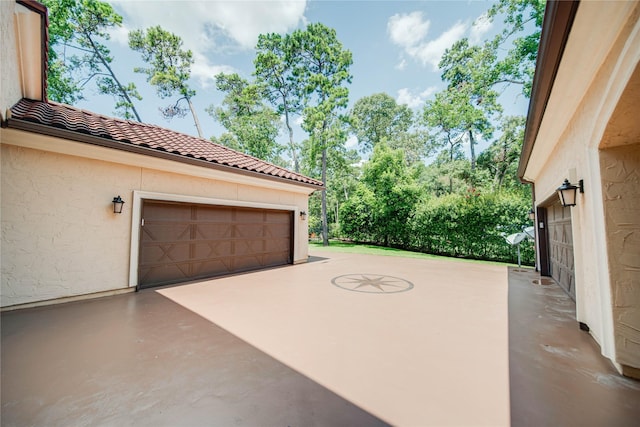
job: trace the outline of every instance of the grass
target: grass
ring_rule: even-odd
[[[457,261],[486,264],[490,265],[517,266],[517,264],[504,263],[492,261],[477,260],[449,257],[435,255],[418,252],[414,252],[400,249],[378,246],[365,244],[361,244],[336,240],[330,240],[328,247],[323,247],[322,242],[312,241],[309,242],[310,249],[320,251],[327,251],[347,253],[403,257],[410,258],[440,260]]]

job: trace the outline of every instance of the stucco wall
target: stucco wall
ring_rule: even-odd
[[[125,288],[129,285],[133,197],[133,191],[183,195],[212,199],[293,206],[306,211],[308,197],[304,194],[198,177],[113,162],[27,148],[3,143],[1,160],[2,210],[2,271],[1,306],[5,306]],[[307,223],[297,217],[294,262],[306,261],[308,252]],[[122,216],[112,213],[111,198],[119,194],[126,200]],[[112,156],[114,150],[95,148]],[[4,133],[17,131],[3,129]]]
[[[610,254],[607,249],[608,236],[605,224],[599,148],[605,131],[640,58],[640,23],[638,19],[639,5],[628,2],[605,3],[585,2],[580,5],[565,51],[525,175],[527,179],[535,182],[535,198],[539,205],[556,197],[555,190],[566,177],[575,184],[581,178],[585,182],[585,193],[578,196],[577,206],[571,208],[574,244],[577,320],[588,325],[593,336],[600,345],[603,354],[617,363],[613,321],[613,298],[609,272]],[[601,25],[614,30],[602,32],[593,30]],[[599,53],[591,58],[591,51]],[[572,90],[565,94],[569,86]]]
[[[613,298],[613,315],[617,362],[640,369],[640,143],[601,151],[601,159],[602,181],[603,185],[609,257],[609,269]]]

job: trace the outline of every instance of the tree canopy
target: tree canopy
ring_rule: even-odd
[[[301,114],[303,101],[300,90],[293,72],[298,56],[292,42],[292,37],[288,35],[282,36],[276,33],[260,34],[256,48],[256,57],[254,61],[255,75],[259,84],[264,87],[264,93],[269,102],[276,108],[277,113],[284,117],[284,122],[288,132],[289,151],[295,172],[299,172],[300,168],[299,155],[299,144],[295,141],[292,121],[293,117]]]
[[[134,83],[122,83],[115,74],[111,66],[113,59],[109,50],[101,40],[110,40],[109,30],[122,25],[122,18],[108,3],[95,0],[44,0],[44,4],[49,8],[50,23],[49,27],[48,92],[49,98],[59,102],[74,103],[83,98],[82,89],[91,79],[95,80],[99,93],[113,96],[116,100],[115,109],[116,114],[125,118],[134,118],[141,121],[132,99],[142,100]],[[57,50],[63,46],[73,51],[68,56],[65,49]]]
[[[144,62],[148,64],[148,67],[134,67],[135,72],[147,74],[147,82],[156,87],[158,95],[162,98],[166,98],[178,95],[178,100],[173,104],[159,110],[167,118],[186,115],[186,111],[179,104],[181,100],[185,100],[193,117],[196,128],[200,137],[204,136],[195,110],[191,101],[196,92],[190,88],[187,82],[190,78],[193,56],[191,51],[182,49],[183,42],[180,37],[163,29],[159,25],[145,30],[137,30],[129,32],[129,45],[131,49],[140,53]]]
[[[355,102],[350,114],[350,121],[351,127],[357,138],[363,150],[370,150],[382,141],[392,141],[401,138],[404,134],[408,132],[413,123],[413,113],[407,105],[397,103],[395,99],[386,93],[379,93],[364,97]]]
[[[333,29],[321,23],[311,23],[288,34],[259,34],[252,69],[247,74],[233,73],[215,75],[216,88],[223,96],[222,101],[208,107],[206,112],[225,129],[209,139],[268,161],[281,164],[321,180],[326,189],[309,200],[309,230],[322,235],[324,245],[333,236],[461,256],[508,259],[508,249],[503,250],[498,227],[522,226],[519,216],[528,205],[529,189],[518,182],[516,170],[525,124],[524,117],[503,115],[501,95],[508,86],[517,86],[527,98],[530,93],[544,9],[543,0],[496,0],[484,16],[490,21],[502,19],[502,30],[484,42],[462,38],[446,49],[439,63],[442,89],[430,97],[422,108],[410,108],[384,92],[373,93],[349,103],[353,57]],[[49,97],[60,102],[77,103],[84,95],[83,87],[91,80],[102,94],[114,95],[117,115],[139,118],[133,101],[141,98],[133,84],[121,84],[110,67],[114,60],[107,46],[110,31],[122,24],[122,19],[109,4],[96,0],[44,0],[50,10]],[[189,84],[194,58],[180,37],[158,26],[129,33],[129,47],[140,54],[144,65],[133,69],[145,76],[160,98],[173,100],[160,110],[164,117],[186,116],[190,110],[199,136],[204,137],[192,100],[196,93]],[[347,148],[347,136],[356,136],[359,150]]]
[[[212,116],[228,131],[228,135],[223,135],[219,142],[259,158],[273,162],[279,162],[279,155],[282,150],[275,140],[280,130],[280,122],[279,115],[265,103],[264,88],[260,85],[252,83],[235,74],[217,74],[216,79],[217,89],[226,94],[221,106],[210,106],[206,111]]]
[[[334,30],[319,23],[309,24],[305,30],[297,30],[292,33],[290,46],[296,57],[293,73],[295,82],[302,94],[303,107],[303,129],[309,134],[308,161],[313,164],[320,158],[321,181],[326,185],[327,181],[328,152],[339,150],[346,140],[346,117],[343,111],[347,108],[349,91],[347,86],[352,77],[349,71],[352,61],[352,54],[342,46]],[[322,192],[321,210],[323,243],[328,246],[328,236],[326,192]]]

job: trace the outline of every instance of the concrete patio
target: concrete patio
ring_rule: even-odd
[[[571,319],[571,303],[557,287],[531,284],[538,276],[531,270],[453,261],[438,261],[320,252],[309,263],[179,286],[2,314],[2,426],[46,425],[289,426],[439,425],[571,425],[577,415],[581,425],[631,425],[640,418],[640,385],[617,375],[599,355],[592,340]]]

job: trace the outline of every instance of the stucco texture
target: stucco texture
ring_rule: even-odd
[[[150,168],[11,145],[3,141],[1,162],[2,208],[2,272],[1,303],[3,307],[33,302],[129,288],[131,244],[137,241],[137,236],[132,237],[133,200],[134,191],[198,197],[205,201],[209,199],[293,206],[300,210],[307,210],[308,194],[259,187],[260,179],[255,179],[257,186],[193,176]],[[307,260],[307,224],[295,217],[297,234],[295,243],[294,263]],[[120,194],[125,201],[123,215],[114,214],[111,199]],[[95,147],[95,151],[113,157],[115,150]],[[64,141],[51,139],[51,144],[65,145]],[[26,139],[30,134],[20,133]],[[145,156],[138,156],[142,162]],[[13,135],[12,140],[20,140]]]
[[[611,165],[603,163],[600,149],[612,146],[614,138],[620,143],[630,144],[638,133],[629,131],[627,116],[637,123],[637,93],[631,95],[628,91],[640,59],[640,4],[628,2],[602,3],[581,1],[563,56],[524,178],[535,183],[535,199],[538,206],[548,206],[557,199],[555,189],[567,178],[573,183],[584,179],[585,192],[579,195],[576,206],[571,208],[575,271],[577,320],[589,326],[591,334],[600,345],[603,355],[618,363],[620,339],[618,320],[620,316],[617,300],[619,290],[610,271],[610,266],[620,261],[618,253],[612,250],[611,225],[605,217],[605,205],[609,203],[606,174],[615,172],[604,170]],[[635,100],[632,114],[625,108],[619,108],[627,98]],[[629,252],[633,245],[628,241],[625,256],[638,256],[638,252]],[[638,182],[629,181],[627,185],[638,189]],[[606,209],[618,209],[622,205],[609,205]],[[634,305],[639,304],[636,295]]]
[[[617,362],[640,369],[640,164],[640,143],[601,151],[601,163],[608,242],[610,278],[613,296],[613,315]]]

